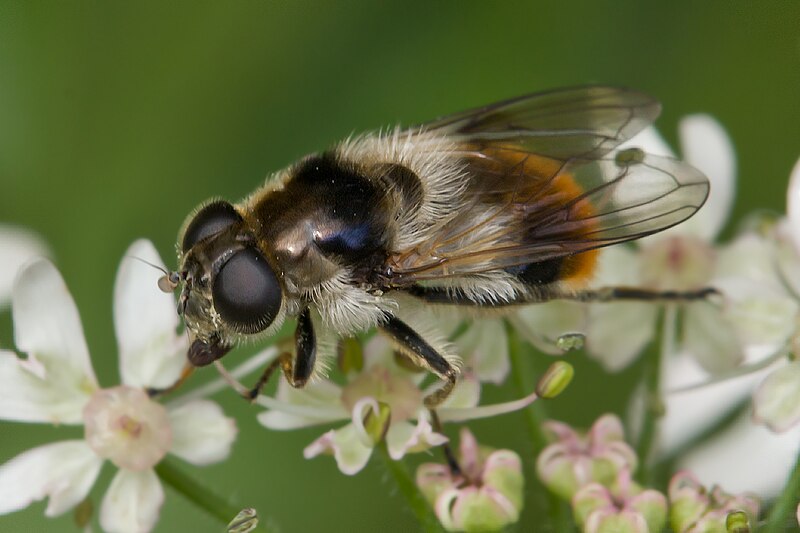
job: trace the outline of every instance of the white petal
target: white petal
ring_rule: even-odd
[[[111,533],[141,533],[151,531],[157,522],[160,510],[164,500],[164,490],[153,469],[136,472],[119,469],[102,501],[100,516],[100,522],[103,529]]]
[[[333,454],[341,472],[347,475],[353,475],[362,470],[369,460],[372,452],[372,447],[365,446],[361,441],[355,427],[351,423],[339,429],[327,432],[304,449],[304,457],[308,459],[324,453]]]
[[[276,398],[281,404],[291,407],[299,407],[303,410],[282,410],[278,408],[272,408],[257,415],[258,421],[267,428],[277,430],[285,430],[296,429],[348,418],[350,414],[341,405],[341,388],[328,380],[313,382],[302,389],[297,389],[291,386],[287,381],[282,379],[279,383]],[[269,402],[274,404],[278,402]]]
[[[734,328],[745,349],[759,347],[764,351],[773,353],[782,347],[797,328],[798,303],[783,290],[778,289],[773,285],[760,282],[751,278],[739,277],[713,281],[713,285],[724,293],[726,298],[722,311],[724,317]]]
[[[646,152],[655,155],[674,158],[675,154],[654,126],[649,126],[621,145],[618,149],[640,148]]]
[[[717,484],[728,492],[735,493],[746,492],[755,493],[766,499],[774,498],[781,492],[793,467],[800,448],[800,427],[779,435],[772,432],[765,427],[753,424],[748,415],[744,414],[734,425],[685,456],[679,466],[692,471],[705,486]]]
[[[722,229],[733,207],[736,185],[736,159],[733,146],[727,133],[715,119],[708,115],[699,114],[685,117],[679,124],[679,136],[681,140],[683,158],[702,172],[708,177],[711,184],[709,197],[704,206],[690,219],[679,226],[679,231],[697,236],[709,242],[713,241]]]
[[[732,241],[722,246],[717,248],[717,258],[714,276],[717,278],[742,277],[775,286],[781,286],[775,267],[775,259],[773,253],[773,243],[761,235],[755,232],[746,232],[738,236]]]
[[[800,255],[800,158],[795,164],[791,172],[790,177],[789,186],[787,192],[787,214],[789,221],[789,226],[791,229],[790,235],[795,247],[796,253]]]
[[[783,432],[800,422],[800,361],[794,361],[775,370],[762,382],[754,396],[754,419],[765,424],[774,431]]]
[[[560,355],[564,352],[557,345],[558,339],[565,334],[584,333],[586,330],[585,314],[582,305],[575,302],[565,301],[552,301],[544,303],[527,306],[516,313],[516,317],[513,321],[519,333],[541,351],[554,355]]]
[[[707,372],[701,368],[697,361],[687,354],[679,354],[667,359],[662,370],[662,389],[668,392],[664,398],[665,412],[659,421],[659,453],[669,454],[676,450],[717,421],[750,395],[757,384],[770,369],[763,370],[683,392],[672,393],[668,391],[682,387],[702,383],[709,379]]]
[[[24,229],[6,225],[0,225],[0,309],[4,308],[10,301],[13,284],[19,269],[24,265],[36,257],[45,257],[49,255],[48,249],[42,240],[34,233]]]
[[[395,460],[401,460],[406,453],[413,453],[423,451],[435,446],[441,445],[448,441],[447,437],[438,433],[434,432],[430,423],[424,416],[420,416],[416,426],[406,422],[400,422],[392,424],[389,429],[386,436],[386,442],[390,457]]]
[[[173,433],[173,443],[170,452],[195,465],[205,465],[221,461],[227,458],[237,434],[237,428],[234,420],[225,416],[220,406],[214,402],[206,400],[198,400],[169,411],[169,416]]]
[[[602,250],[598,261],[595,286],[615,286],[619,285],[634,286],[640,284],[640,259],[638,253],[632,248],[625,246],[615,246]]]
[[[505,379],[510,369],[510,365],[507,342],[503,323],[499,320],[486,319],[472,324],[463,335],[457,339],[456,344],[460,348],[459,352],[467,365],[478,377],[482,381],[488,381],[500,385]]]
[[[52,517],[62,514],[82,501],[88,494],[100,471],[103,461],[95,455],[83,440],[74,440],[54,443],[31,449],[11,459],[0,467],[0,515],[25,508],[33,502],[49,497],[49,501],[45,514]]]
[[[40,404],[57,396],[52,405],[63,400],[66,404],[55,409],[62,417],[58,420],[73,422],[80,418],[82,407],[91,392],[97,388],[97,381],[92,368],[77,309],[59,273],[51,263],[45,260],[39,260],[23,268],[15,283],[12,296],[15,340],[18,348],[29,355],[27,360],[17,362],[27,371],[47,382],[47,386],[53,389],[46,400],[31,402]]]
[[[451,393],[440,407],[443,408],[472,408],[479,404],[481,388],[480,382],[475,374],[469,373],[464,373]],[[426,395],[430,394],[436,389],[441,386],[437,383],[433,383],[426,391]]]
[[[800,241],[800,228],[794,227],[789,219],[784,217],[776,223],[775,238],[775,249],[780,277],[794,294],[800,294],[800,254],[796,241]]]
[[[705,370],[713,374],[727,371],[734,368],[743,361],[744,356],[740,340],[731,323],[725,318],[720,309],[710,302],[698,301],[685,305],[683,311],[684,315],[683,332],[684,349],[696,359]]]
[[[161,292],[157,285],[158,280],[164,273],[134,258],[135,257],[163,268],[161,259],[150,240],[138,240],[128,248],[117,273],[114,290],[114,321],[119,350],[121,379],[123,383],[130,386],[164,388],[170,386],[177,380],[186,361],[187,341],[185,335],[177,335],[178,319],[174,295]]]
[[[85,387],[75,383],[76,376],[69,377],[68,373],[59,374],[57,368],[52,379],[43,379],[30,370],[30,361],[21,360],[14,352],[0,350],[0,419],[27,422],[37,422],[59,424],[81,424],[83,409],[91,396],[93,385],[87,382]]]
[[[659,305],[646,302],[613,302],[592,304],[589,307],[588,329],[586,335],[586,345],[588,353],[602,364],[605,369],[611,372],[617,372],[628,366],[642,351],[655,335],[655,328]]]

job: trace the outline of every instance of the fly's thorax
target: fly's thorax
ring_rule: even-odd
[[[399,193],[389,186],[388,175],[399,175],[398,181],[408,190],[405,196],[412,197],[414,193],[413,179],[397,170],[398,166],[365,165],[342,156],[339,152],[334,151],[306,158],[282,174],[280,185],[266,187],[247,201],[247,213],[254,218],[259,229],[258,237],[263,247],[269,249],[280,269],[286,285],[294,294],[303,294],[342,277],[354,278],[357,273],[368,271],[385,257],[396,239],[397,227],[394,214],[399,208]],[[356,285],[360,280],[351,279]]]

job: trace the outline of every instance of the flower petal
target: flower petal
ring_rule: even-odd
[[[557,344],[560,337],[567,334],[582,333],[586,331],[585,317],[580,303],[554,300],[549,302],[524,307],[516,313],[514,323],[521,335],[538,349],[546,353],[554,355],[560,355],[564,352]]]
[[[214,402],[206,400],[198,400],[169,411],[169,416],[173,433],[173,441],[170,452],[195,465],[205,465],[221,461],[227,458],[238,431],[234,420],[225,416],[220,406]]]
[[[669,390],[704,382],[708,379],[708,374],[700,366],[696,360],[687,354],[680,354],[667,360],[662,371],[662,388],[668,392],[664,397],[665,412],[659,421],[659,452],[668,455],[682,446],[728,413],[733,408],[747,398],[755,386],[770,370],[766,370],[721,381],[720,382],[681,392],[669,392]]]
[[[119,352],[121,381],[128,386],[163,388],[170,386],[177,380],[186,362],[185,356],[188,346],[187,337],[177,335],[178,319],[173,295],[162,292],[157,286],[158,280],[163,274],[151,266],[133,258],[135,257],[163,268],[163,264],[152,242],[145,240],[137,240],[128,248],[117,273],[114,290],[114,322]]]
[[[88,494],[100,471],[103,461],[95,455],[83,440],[73,440],[54,443],[31,449],[11,459],[0,467],[0,514],[4,514],[25,508],[33,502],[50,497],[45,514],[51,517],[64,513],[82,501]]]
[[[474,323],[456,341],[459,351],[468,367],[476,374],[481,381],[488,381],[500,385],[505,379],[510,369],[510,363],[508,353],[508,345],[503,324],[500,320],[485,319]]]
[[[787,214],[789,221],[789,226],[793,229],[790,233],[796,252],[800,256],[800,159],[798,159],[791,172],[787,194]]]
[[[589,318],[586,336],[586,346],[588,353],[610,372],[616,372],[625,368],[634,361],[655,335],[656,318],[658,313],[659,306],[653,303],[641,302],[614,302],[590,304],[588,314]]]
[[[433,447],[441,445],[448,441],[447,437],[434,431],[430,423],[425,416],[420,414],[416,426],[406,422],[399,422],[391,424],[386,435],[386,443],[390,457],[395,460],[401,460],[406,453],[414,453],[427,450]]]
[[[757,281],[751,278],[738,277],[717,280],[712,284],[725,295],[725,302],[722,311],[724,317],[735,329],[738,339],[747,353],[758,351],[765,353],[774,353],[781,348],[796,330],[799,307],[797,301],[785,292],[772,285]]]
[[[14,281],[20,268],[36,257],[45,257],[49,255],[46,245],[38,236],[29,230],[7,225],[0,225],[0,309],[4,308],[10,301]]]
[[[13,291],[13,314],[15,341],[18,348],[46,367],[52,364],[58,366],[61,372],[66,366],[73,372],[90,379],[96,385],[96,379],[94,375],[77,308],[61,276],[54,266],[48,260],[38,260],[22,269],[17,277]],[[41,377],[45,377],[45,369],[41,369]],[[59,371],[59,379],[64,378]]]
[[[754,396],[754,417],[756,421],[763,423],[775,432],[784,432],[800,421],[800,361],[794,361],[775,370],[759,386]]]
[[[259,414],[257,418],[260,423],[269,429],[280,430],[288,430],[317,425],[337,420],[348,419],[351,415],[341,406],[340,397],[342,392],[340,387],[332,382],[323,380],[311,383],[302,389],[293,388],[287,381],[282,379],[279,383],[276,395],[276,399],[282,404],[293,407],[303,407],[302,415],[299,410],[294,412],[277,408],[272,408]]]
[[[472,408],[479,404],[481,388],[478,378],[475,374],[469,373],[463,373],[452,392],[440,406],[442,408]],[[426,390],[426,395],[431,393],[441,386],[435,383]]]
[[[50,380],[42,379],[29,369],[34,361],[21,359],[13,352],[0,350],[0,419],[27,422],[35,422],[59,424],[80,424],[82,420],[82,412],[91,395],[89,390],[82,390],[73,378],[67,380],[68,373],[64,376],[64,380],[56,379]]]
[[[703,207],[691,218],[680,225],[676,231],[697,236],[709,242],[713,241],[722,229],[732,209],[735,195],[736,181],[736,159],[732,142],[723,127],[711,116],[703,114],[686,116],[679,124],[679,136],[681,140],[683,158],[704,173],[709,179],[711,185],[708,199]]]
[[[765,427],[753,424],[749,414],[743,414],[733,425],[682,457],[679,466],[692,471],[704,486],[720,485],[730,493],[752,492],[766,499],[775,498],[784,487],[788,473],[791,472],[800,448],[800,426],[781,434],[776,434]]]
[[[154,471],[151,469],[138,472],[119,470],[113,480],[102,501],[100,516],[100,522],[103,529],[111,533],[136,533],[147,532],[153,529],[158,519],[160,509],[164,501],[164,490]]]
[[[44,259],[26,266],[17,278],[13,292],[13,313],[16,343],[19,349],[29,355],[27,359],[19,359],[6,352],[2,358],[0,397],[0,416],[8,419],[47,422],[76,423],[80,421],[82,409],[92,392],[98,385],[92,368],[77,309],[60,275],[53,265]],[[14,412],[14,407],[20,407],[20,412]],[[15,398],[11,396],[12,392],[20,395]]]
[[[649,126],[618,147],[621,150],[628,149],[633,147],[640,148],[646,152],[655,155],[674,158],[675,154],[654,126]]]
[[[683,337],[684,349],[694,357],[706,371],[713,374],[727,371],[734,368],[743,361],[744,355],[739,337],[732,324],[725,318],[720,309],[710,302],[704,301],[697,301],[684,306]]]
[[[356,429],[351,423],[339,429],[328,431],[304,449],[304,457],[308,459],[324,453],[333,455],[341,472],[347,475],[354,475],[363,469],[369,460],[373,448],[364,445],[358,435]]]

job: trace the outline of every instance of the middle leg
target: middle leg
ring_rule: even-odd
[[[408,325],[391,314],[388,319],[380,328],[400,345],[403,351],[407,355],[419,366],[428,370],[444,381],[444,385],[433,392],[424,399],[424,403],[427,408],[432,409],[438,406],[449,396],[456,384],[459,373],[459,369],[455,366],[436,350]]]

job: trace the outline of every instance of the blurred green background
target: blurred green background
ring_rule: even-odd
[[[111,312],[112,284],[122,253],[136,237],[151,238],[170,265],[177,231],[188,211],[212,195],[238,200],[262,182],[264,176],[351,133],[399,123],[409,124],[515,95],[560,86],[595,82],[627,85],[652,93],[665,104],[658,126],[674,146],[677,119],[688,113],[707,112],[718,118],[731,134],[739,159],[738,217],[755,208],[783,209],[787,177],[800,152],[800,1],[628,2],[168,2],[0,2],[0,220],[33,228],[45,237],[78,304],[96,369],[104,386],[118,382]],[[378,461],[353,479],[339,473],[330,457],[304,461],[301,450],[321,433],[320,428],[276,434],[257,426],[253,410],[227,390],[217,397],[238,420],[241,431],[231,459],[209,468],[184,468],[198,480],[275,520],[286,531],[414,531],[416,523]],[[637,368],[609,378],[578,354],[579,373],[568,394],[548,407],[558,416],[585,425],[607,409],[622,410],[626,387],[636,378]],[[0,462],[35,445],[81,434],[77,430],[0,423]],[[222,526],[170,491],[156,531],[221,531]],[[492,445],[529,451],[520,414],[473,424],[478,437]],[[43,518],[44,504],[39,503],[22,512],[0,518],[1,531],[72,531],[71,513],[54,520]],[[108,464],[92,494],[97,508],[113,471]],[[13,346],[9,314],[1,314],[0,345]],[[519,530],[537,530],[535,508],[529,504]],[[487,400],[512,398],[513,388],[487,389]],[[193,381],[200,383],[215,373],[210,369]]]

